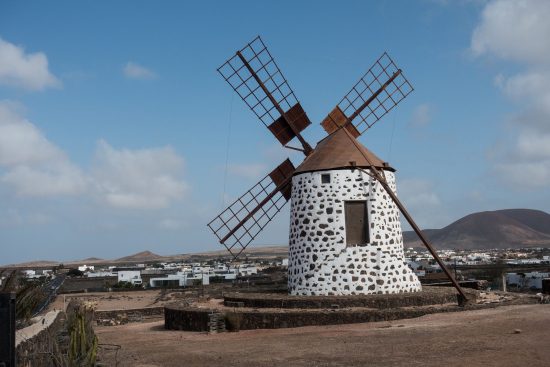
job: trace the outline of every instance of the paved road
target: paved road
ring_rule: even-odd
[[[57,292],[62,285],[66,277],[65,273],[57,276],[48,282],[43,285],[43,290],[46,292],[47,296],[44,301],[37,306],[33,314],[33,318],[34,317],[46,309],[49,304],[54,300],[57,295]]]

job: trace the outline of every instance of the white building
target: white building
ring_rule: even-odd
[[[83,265],[78,266],[78,270],[82,272],[91,271],[93,272],[95,268],[94,266],[86,265],[85,264]]]
[[[36,275],[36,271],[34,270],[23,270],[22,273],[24,274],[25,278],[31,278],[35,276]]]
[[[253,274],[257,274],[258,270],[256,266],[257,265],[249,264],[243,264],[238,267],[238,272],[240,276],[248,276]]]
[[[210,266],[206,265],[194,264],[192,268],[192,273],[196,275],[197,274],[202,274],[206,273],[207,274],[213,271],[213,270]]]
[[[43,277],[46,277],[51,276],[51,271],[41,270],[36,271],[34,270],[23,270],[24,277],[28,279],[39,279]]]
[[[118,280],[119,284],[121,282],[127,282],[132,284],[133,285],[142,285],[141,272],[140,270],[119,270],[117,273]]]
[[[550,273],[532,272],[528,273],[506,273],[506,281],[508,285],[514,285],[520,288],[529,288],[542,289],[542,280],[550,277]]]
[[[223,277],[225,281],[226,280],[234,280],[237,278],[238,272],[239,274],[238,269],[234,268],[229,268],[225,265],[224,268],[218,268],[214,269],[213,274],[210,276]]]
[[[117,274],[113,273],[110,271],[95,271],[93,272],[88,272],[87,271],[86,276],[90,278],[97,277],[108,277],[117,276]]]
[[[165,277],[151,278],[149,282],[150,286],[154,288],[155,287],[183,287],[187,285],[188,278],[187,273],[183,272],[179,272],[175,274],[169,274]]]
[[[422,290],[417,277],[407,265],[404,258],[403,241],[398,209],[379,182],[353,167],[361,167],[368,170],[371,163],[382,172],[392,190],[396,190],[394,170],[359,143],[346,129],[342,128],[320,141],[315,149],[295,171],[292,178],[290,236],[288,275],[288,287],[291,295],[340,295],[413,292]]]

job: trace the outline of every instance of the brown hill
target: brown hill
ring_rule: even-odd
[[[150,251],[144,251],[114,260],[116,262],[134,262],[162,260],[166,257],[161,256]]]
[[[80,260],[80,262],[89,262],[93,263],[94,262],[103,262],[106,260],[104,259],[103,259],[95,257],[90,257]]]
[[[441,229],[431,229],[423,231],[437,249],[475,249],[498,248],[545,247],[550,246],[550,214],[538,210],[522,209],[507,209],[505,210],[489,211],[470,214]],[[405,245],[411,247],[418,247],[423,246],[413,231],[404,232]]]
[[[56,261],[48,260],[36,260],[32,261],[26,262],[21,263],[13,264],[0,265],[3,268],[15,268],[19,267],[24,268],[36,268],[49,267],[53,267],[59,265],[60,263]]]

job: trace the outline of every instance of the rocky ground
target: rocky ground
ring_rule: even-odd
[[[96,327],[100,343],[121,346],[116,355],[119,366],[305,366],[496,366],[548,366],[550,359],[549,337],[550,333],[550,305],[512,305],[480,310],[426,315],[415,319],[347,325],[321,326],[271,330],[253,330],[230,333],[211,334],[164,330],[164,322],[133,323],[114,327]],[[115,348],[104,347],[101,356],[105,365],[115,365]]]

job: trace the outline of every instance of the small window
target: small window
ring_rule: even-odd
[[[331,180],[330,174],[322,174],[321,177],[321,183],[324,184],[328,184],[332,181]]]
[[[369,234],[368,221],[366,201],[345,201],[344,205],[345,213],[346,239],[346,245],[360,245],[370,243]]]

